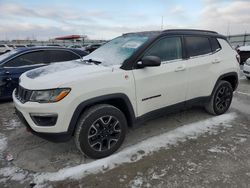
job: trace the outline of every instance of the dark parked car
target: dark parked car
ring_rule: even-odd
[[[60,47],[62,45],[56,44],[47,44],[47,46],[49,46]]]
[[[93,44],[88,46],[87,46],[85,50],[90,53],[92,52],[101,46],[103,44]]]
[[[69,60],[79,59],[88,54],[82,50],[65,48],[51,47],[33,47],[31,48],[19,48],[11,51],[0,56],[0,99],[10,99],[13,91],[18,84],[20,75],[25,72],[32,69],[47,65],[54,62],[71,61]]]
[[[249,57],[250,59],[250,46],[242,46],[238,48],[237,51],[240,56],[240,64],[243,65],[246,61]]]

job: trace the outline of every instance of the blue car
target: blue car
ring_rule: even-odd
[[[33,69],[50,64],[50,63],[68,61],[72,60],[79,59],[88,54],[87,52],[81,50],[75,49],[66,48],[58,47],[33,47],[31,48],[18,48],[2,55],[0,55],[0,100],[11,99],[13,90],[18,86],[19,78],[21,74],[29,70]]]

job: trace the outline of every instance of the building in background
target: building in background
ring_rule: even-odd
[[[92,44],[102,44],[108,41],[104,40],[94,40],[90,39],[85,35],[69,35],[67,36],[62,36],[51,39],[45,41],[31,40],[27,39],[21,40],[4,40],[0,41],[0,44],[16,45],[39,46],[64,46],[69,47],[67,46],[77,45],[84,46]]]
[[[88,37],[85,35],[70,35],[68,36],[64,36],[55,38],[54,40],[66,41],[70,41],[74,42],[78,41],[78,42],[86,40],[84,39]]]

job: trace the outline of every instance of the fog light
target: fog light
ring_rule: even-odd
[[[37,114],[31,113],[30,116],[34,123],[38,126],[54,126],[56,124],[58,116],[57,114]]]

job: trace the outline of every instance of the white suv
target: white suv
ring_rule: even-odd
[[[225,113],[230,106],[233,95],[233,91],[237,88],[238,82],[239,64],[236,59],[237,54],[231,47],[225,37],[215,32],[199,30],[165,30],[167,31],[131,33],[125,34],[107,43],[81,60],[74,61],[51,65],[30,71],[21,75],[19,86],[13,93],[13,99],[19,116],[31,132],[49,140],[58,141],[64,141],[74,137],[77,146],[81,152],[92,158],[100,158],[110,155],[120,147],[125,137],[127,127],[131,126],[136,122],[164,114],[171,111],[184,108],[191,105],[202,105],[210,114],[219,115]]]

